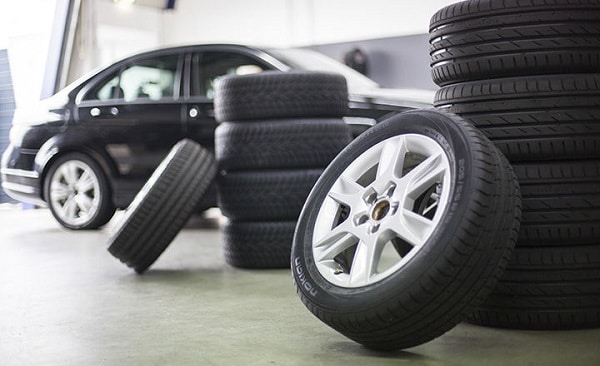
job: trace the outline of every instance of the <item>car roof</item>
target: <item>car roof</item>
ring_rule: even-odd
[[[193,51],[203,49],[241,49],[252,52],[261,53],[267,53],[266,48],[257,47],[245,45],[229,43],[209,43],[205,44],[192,44],[164,47],[162,47],[136,53],[112,62],[111,65],[125,61],[156,55],[176,53]]]

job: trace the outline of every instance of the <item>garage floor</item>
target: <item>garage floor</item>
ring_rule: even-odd
[[[370,351],[336,333],[312,316],[296,298],[289,270],[245,271],[225,265],[220,248],[218,231],[214,229],[217,219],[195,219],[192,225],[181,233],[148,273],[138,276],[106,252],[106,241],[110,225],[101,231],[73,232],[60,229],[46,209],[20,211],[13,206],[0,206],[0,365],[182,365],[394,365],[405,362],[414,365],[600,365],[600,329],[580,331],[546,332],[501,330],[462,324],[438,339],[421,346],[395,353],[378,353]]]

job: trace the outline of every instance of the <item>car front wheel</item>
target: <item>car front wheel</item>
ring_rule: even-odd
[[[103,172],[96,162],[84,154],[78,153],[73,153],[59,157],[52,165],[46,175],[44,187],[45,199],[55,219],[64,227],[75,230],[95,229],[107,223],[115,212],[115,208],[111,201],[109,185]]]

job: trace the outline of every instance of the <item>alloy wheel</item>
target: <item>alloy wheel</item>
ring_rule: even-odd
[[[317,215],[313,237],[313,253],[318,271],[328,281],[338,286],[350,288],[365,286],[382,280],[398,270],[421,249],[438,224],[449,201],[451,176],[450,162],[442,146],[430,137],[416,134],[408,134],[392,137],[382,141],[372,147],[350,164],[333,184]]]
[[[84,225],[95,217],[100,207],[100,185],[99,180],[95,173],[89,165],[84,162],[76,160],[68,160],[63,163],[57,168],[50,181],[50,190],[49,203],[61,220],[70,225],[75,226],[80,226]]]

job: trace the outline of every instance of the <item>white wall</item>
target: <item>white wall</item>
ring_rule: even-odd
[[[83,0],[83,20],[87,27],[94,27],[92,32],[79,32],[83,37],[74,60],[78,63],[69,75],[70,80],[95,67],[143,50],[169,45],[200,43],[239,43],[260,46],[282,47],[301,46],[427,33],[430,16],[438,9],[457,0],[229,0],[177,0],[175,10],[164,10],[138,5],[125,6],[116,4],[111,0]]]
[[[98,66],[107,64],[127,55],[166,45],[192,43],[243,43],[260,46],[286,47],[352,41],[376,38],[426,33],[430,16],[438,9],[457,0],[214,0],[176,0],[176,10],[165,10],[137,5],[126,7],[116,5],[112,0],[82,0],[82,27],[72,57],[73,63],[69,81]],[[17,104],[26,104],[39,99],[50,37],[56,0],[0,0],[0,48],[8,48],[16,94]]]
[[[259,0],[177,0],[175,11],[165,12],[163,26],[163,39],[166,44],[216,42],[227,42],[280,47],[299,46],[426,33],[431,15],[440,8],[458,0]]]
[[[85,72],[97,66],[104,65],[128,55],[160,46],[198,43],[239,43],[259,46],[286,47],[351,41],[426,33],[431,15],[438,9],[457,0],[224,0],[177,0],[175,10],[163,10],[139,5],[121,6],[110,0],[82,0],[84,27],[93,27],[92,31],[80,31],[78,54],[73,55],[76,62],[68,79],[73,80]]]
[[[99,63],[103,64],[139,51],[161,46],[163,30],[162,25],[163,11],[159,9],[141,6],[115,5],[112,0],[83,0],[96,3],[94,9],[96,32],[99,54]]]
[[[40,99],[49,44],[55,10],[56,0],[21,0],[17,1],[5,0],[0,0],[0,49],[7,49],[13,85],[16,106],[29,104]]]

